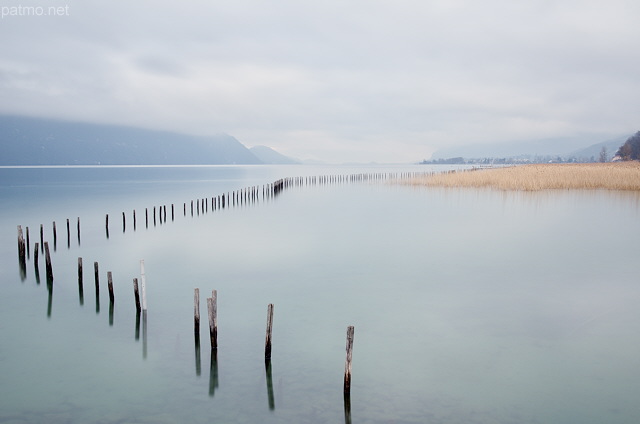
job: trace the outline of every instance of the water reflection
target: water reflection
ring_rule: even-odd
[[[143,310],[142,313],[142,321],[143,353],[143,359],[147,359],[147,310]]]
[[[136,312],[135,332],[135,340],[138,341],[140,337],[140,325],[141,319],[140,321],[141,315],[141,311],[138,309]]]
[[[200,339],[199,334],[196,334],[195,339],[195,362],[196,374],[199,378],[201,375],[201,354]]]
[[[109,325],[112,326],[113,326],[114,312],[114,303],[112,302],[110,302],[109,311]]]
[[[346,393],[344,395],[344,406],[345,424],[351,424],[352,420],[351,419],[351,409],[350,394]]]
[[[51,317],[52,309],[53,288],[53,279],[47,276],[48,301],[47,314],[48,319],[49,318]]]
[[[272,368],[270,360],[265,360],[265,368],[267,388],[268,404],[271,411],[275,410],[275,403],[273,386],[272,377]]]
[[[211,352],[210,370],[209,389],[209,397],[213,397],[215,393],[215,389],[218,388],[218,368],[217,353],[217,349],[212,349]]]

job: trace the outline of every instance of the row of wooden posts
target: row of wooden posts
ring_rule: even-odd
[[[212,295],[207,300],[207,310],[208,314],[210,342],[212,351],[217,350],[218,346],[217,336],[218,332],[217,315],[217,290],[212,290]],[[352,366],[352,355],[354,335],[354,326],[348,326],[347,332],[346,355],[343,390],[345,397],[350,395]],[[272,345],[272,337],[274,310],[274,304],[270,303],[267,308],[267,318],[264,355],[265,363],[268,367],[271,361]],[[200,292],[199,288],[194,288],[194,336],[196,340],[196,344],[199,345],[200,329]]]
[[[191,200],[190,205],[191,215],[208,212],[210,203],[212,210],[223,209],[227,207],[243,205],[247,203],[273,198],[285,189],[290,187],[333,184],[367,181],[382,181],[397,178],[406,178],[414,176],[419,173],[360,173],[362,174],[316,176],[284,178],[261,187],[255,186],[231,192],[207,199]],[[40,242],[35,244],[34,255],[34,265],[38,276],[38,267],[39,249],[44,255],[46,263],[46,272],[51,294],[53,278],[53,272],[48,242],[44,240],[44,227],[40,224]],[[211,348],[217,350],[217,294],[214,289],[211,298],[207,298],[207,304],[209,320]],[[137,312],[147,311],[144,263],[142,259],[140,285],[137,278],[133,279],[135,305]],[[26,227],[26,240],[21,226],[18,225],[18,251],[21,273],[26,279],[26,258],[29,254],[30,244],[29,227]],[[349,326],[347,330],[346,360],[345,364],[344,387],[345,396],[350,393],[351,381],[351,366],[354,326]],[[267,331],[265,342],[265,361],[270,362],[272,348],[273,304],[268,305]],[[199,335],[199,291],[197,288],[194,295],[194,329]],[[160,223],[167,222],[167,205],[153,208],[153,222],[156,226],[156,216],[159,209]],[[78,278],[79,290],[82,303],[83,281],[83,267],[82,258],[78,258]],[[115,301],[113,287],[112,274],[109,270],[107,276],[111,309]],[[96,299],[98,302],[99,284],[99,263],[94,261],[94,271],[96,294]],[[68,248],[71,240],[70,220],[66,219],[66,224]],[[55,252],[57,241],[57,228],[54,220],[53,225],[53,241]],[[81,219],[77,217],[77,238],[80,245]],[[149,209],[145,209],[145,226],[149,227]],[[109,216],[107,213],[105,223],[107,238],[109,235]],[[126,214],[122,211],[122,228],[126,231]],[[175,206],[171,204],[171,220],[175,219]],[[135,209],[133,215],[133,229],[137,226]],[[187,202],[183,206],[183,215],[187,216]]]

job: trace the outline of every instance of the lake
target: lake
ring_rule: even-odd
[[[446,168],[419,166],[370,166],[239,166],[0,168],[0,374],[0,423],[336,423],[637,423],[640,419],[640,282],[637,269],[640,234],[640,194],[596,191],[550,191],[531,193],[413,187],[377,180],[296,185],[263,199],[262,187],[284,177],[412,172]],[[211,210],[211,198],[249,187],[258,187],[258,200]],[[37,275],[33,252],[41,224],[50,250],[55,281],[48,285],[42,251]],[[355,326],[350,403],[343,399],[346,329]],[[218,350],[210,350],[205,298],[217,290]],[[142,318],[136,314],[132,278],[140,278],[140,260],[144,260],[148,311]],[[272,360],[268,369],[264,360],[267,305],[274,304]],[[30,232],[29,254],[23,271],[18,263],[17,225]],[[194,288],[199,288],[201,321],[198,346],[193,335]],[[112,272],[115,302],[110,306],[106,272]],[[195,208],[191,215],[191,200],[208,199],[206,209]],[[83,259],[83,287],[79,290],[77,262]],[[94,262],[99,262],[99,292],[94,284]],[[57,223],[57,241],[53,246],[52,222]],[[158,213],[167,205],[166,222]],[[80,217],[81,237],[75,228]],[[104,225],[109,214],[109,236]]]

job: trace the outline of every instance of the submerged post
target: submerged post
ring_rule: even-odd
[[[352,358],[352,354],[354,334],[354,326],[348,326],[347,331],[346,353],[346,357],[344,379],[344,395],[345,397],[350,395],[351,380]]]
[[[265,362],[270,362],[271,358],[272,342],[272,337],[273,315],[274,304],[268,304],[267,323],[266,333],[265,348]]]
[[[94,276],[95,284],[96,296],[98,296],[99,292],[99,265],[97,261],[95,262],[94,263]]]
[[[217,349],[217,291],[213,289],[211,298],[207,298],[208,311],[210,332],[211,350]]]
[[[114,294],[112,277],[112,273],[110,270],[108,273],[107,271],[108,285],[109,295],[110,299],[110,303],[113,304],[114,302]]]
[[[194,335],[195,335],[198,340],[199,338],[200,319],[199,298],[199,288],[195,288],[194,291]]]
[[[45,242],[44,245],[45,252],[46,268],[47,280],[49,281],[53,281],[53,276],[52,267],[49,248],[48,242]]]
[[[138,280],[137,278],[133,278],[134,295],[135,299],[136,310],[138,314],[139,314],[141,310],[140,297],[139,293]]]

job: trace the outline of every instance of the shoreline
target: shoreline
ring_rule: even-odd
[[[519,165],[500,168],[476,169],[435,174],[407,179],[402,183],[410,185],[434,187],[463,188],[481,188],[496,189],[506,191],[527,191],[576,189],[594,189],[640,191],[640,162],[636,161],[610,163],[542,164]]]

